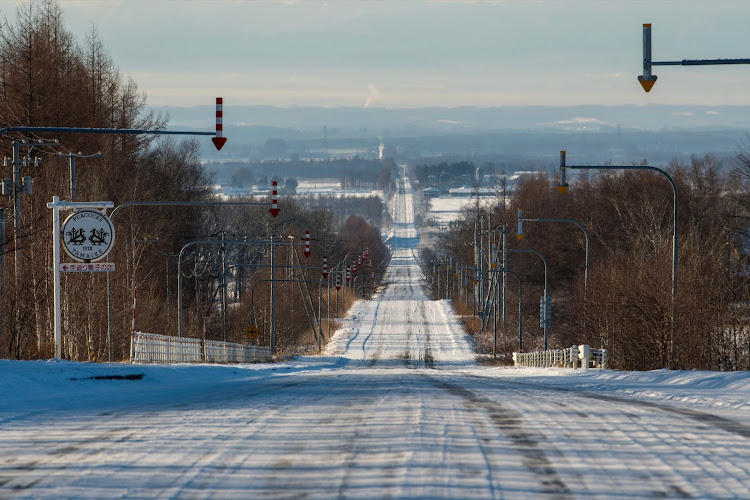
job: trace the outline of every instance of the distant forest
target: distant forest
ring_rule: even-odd
[[[495,342],[492,322],[482,325],[477,313],[483,304],[474,302],[481,287],[488,288],[487,281],[474,278],[474,269],[483,261],[489,270],[501,257],[503,227],[510,251],[507,268],[515,272],[522,284],[524,350],[535,350],[544,348],[538,301],[547,286],[552,302],[552,325],[548,335],[551,348],[560,348],[583,343],[608,349],[611,368],[644,371],[666,367],[708,370],[749,370],[750,362],[750,150],[745,145],[731,163],[709,155],[692,157],[688,162],[674,160],[660,173],[638,169],[598,171],[595,175],[575,177],[565,195],[557,189],[559,178],[544,172],[520,178],[509,201],[495,198],[487,207],[468,207],[459,221],[440,235],[436,251],[424,249],[425,270],[435,298],[452,297],[455,310],[474,334],[479,352],[491,352]],[[510,363],[510,353],[519,348],[519,294],[514,275],[509,277],[507,321],[498,325],[497,348],[501,358]],[[516,239],[519,211],[531,220],[523,224],[523,239]],[[679,242],[676,275],[674,271],[674,222]],[[586,241],[590,244],[590,264],[586,269]],[[569,223],[576,220],[588,233]],[[676,196],[665,174],[675,183]],[[673,207],[678,202],[676,219]]]
[[[0,358],[33,359],[55,355],[52,256],[52,212],[46,205],[54,196],[79,202],[112,202],[116,207],[132,201],[169,201],[193,203],[197,206],[128,207],[111,215],[117,237],[107,258],[116,267],[107,280],[106,273],[62,273],[62,358],[81,361],[128,360],[132,328],[145,332],[175,335],[181,320],[185,337],[248,343],[245,333],[251,317],[260,332],[255,341],[268,346],[271,321],[270,286],[254,286],[269,281],[271,255],[285,266],[284,277],[302,281],[280,284],[274,307],[280,312],[274,323],[281,352],[307,352],[319,343],[313,304],[322,303],[325,310],[328,298],[318,287],[301,285],[309,279],[319,280],[324,254],[340,272],[367,248],[377,280],[384,271],[389,252],[382,242],[381,231],[367,221],[383,219],[381,200],[345,201],[347,207],[358,205],[363,217],[287,197],[279,200],[277,217],[270,214],[271,196],[248,201],[248,207],[206,207],[200,203],[213,202],[210,171],[202,163],[200,142],[156,135],[60,133],[39,130],[34,133],[5,131],[0,152],[6,159],[18,150],[22,180],[8,186],[13,193],[0,199]],[[168,119],[151,111],[136,83],[119,72],[116,62],[109,56],[94,26],[82,42],[65,29],[59,1],[39,0],[17,6],[14,17],[0,18],[0,127],[61,127],[154,130],[167,130]],[[355,159],[335,162],[232,164],[233,170],[244,167],[261,181],[283,176],[286,190],[296,186],[291,176],[307,177],[310,170],[327,171],[326,176],[338,176],[346,183],[389,184],[393,163]],[[78,159],[75,197],[71,191],[66,154],[80,151],[87,155],[99,151],[102,156]],[[299,250],[307,230],[312,235],[311,254],[300,266]],[[1,177],[11,178],[11,167],[6,164]],[[348,293],[344,311],[356,297]],[[319,323],[324,331],[330,329],[326,319]],[[137,319],[133,314],[137,289]]]
[[[232,186],[248,188],[262,184],[265,179],[284,178],[305,179],[334,178],[339,179],[343,189],[350,188],[374,188],[385,189],[390,182],[392,173],[395,163],[391,160],[380,160],[364,159],[356,156],[351,158],[316,160],[284,160],[217,162],[209,162],[204,166],[209,170],[215,171],[221,176],[231,180]]]

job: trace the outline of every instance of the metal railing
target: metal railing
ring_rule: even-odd
[[[514,352],[513,355],[514,366],[520,367],[550,368],[554,367],[587,369],[591,367],[597,368],[606,369],[608,360],[606,349],[593,349],[586,345],[581,345],[563,349],[539,351],[524,353]]]
[[[267,361],[272,358],[272,352],[269,347],[255,346],[216,341],[205,341],[198,339],[182,338],[150,333],[136,332],[132,335],[131,342],[130,359],[131,363],[238,363]]]
[[[204,361],[208,363],[244,363],[266,361],[271,359],[272,355],[271,348],[262,346],[255,346],[217,341],[210,341],[206,340],[204,344]]]

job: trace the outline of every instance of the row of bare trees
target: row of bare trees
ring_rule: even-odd
[[[475,222],[480,214],[492,215],[492,226],[508,227],[509,248],[537,250],[547,258],[553,310],[549,342],[550,349],[585,343],[609,349],[613,367],[627,369],[650,369],[668,366],[690,369],[750,370],[750,280],[747,246],[750,194],[745,187],[750,174],[750,156],[741,152],[738,157],[721,161],[712,156],[694,157],[688,162],[675,161],[664,167],[675,181],[679,197],[679,241],[678,286],[674,332],[672,325],[672,270],[673,192],[667,180],[657,173],[640,170],[608,170],[579,176],[565,195],[556,190],[557,180],[543,172],[520,181],[506,207],[501,200],[489,207],[466,210],[462,223],[445,236],[439,250],[458,261],[474,267]],[[543,292],[543,261],[533,254],[510,253],[507,266],[522,277],[524,296],[524,351],[542,348],[542,334],[539,324],[539,299]],[[573,219],[584,225],[591,235],[591,266],[588,286],[584,286],[585,248],[583,232],[569,224],[540,222],[524,224],[525,238],[520,242],[515,238],[518,208],[523,210],[524,217]],[[499,350],[505,357],[518,348],[517,286],[514,278],[510,278],[508,318],[499,335]],[[472,285],[467,292],[457,282],[454,292],[456,308],[471,316],[464,293],[474,293]],[[492,328],[477,335],[480,346],[490,350]],[[500,245],[499,231],[492,238]]]
[[[105,273],[62,273],[63,358],[78,360],[128,358],[134,299],[137,290],[136,328],[143,331],[177,334],[177,296],[183,292],[185,336],[248,341],[244,334],[251,321],[257,322],[264,336],[268,330],[268,287],[257,286],[255,319],[249,309],[251,288],[267,276],[270,246],[204,244],[192,247],[178,270],[177,257],[186,243],[196,240],[219,239],[257,241],[298,239],[309,229],[313,235],[313,256],[300,262],[304,266],[320,266],[323,253],[328,251],[331,265],[368,247],[375,266],[387,260],[377,231],[362,218],[340,219],[324,210],[308,210],[291,201],[281,202],[281,214],[275,219],[268,213],[269,196],[260,207],[210,209],[193,207],[126,207],[113,217],[117,237],[109,259],[117,266],[108,283]],[[159,135],[6,133],[0,138],[0,154],[10,155],[12,140],[25,141],[21,153],[44,158],[40,167],[22,166],[22,176],[33,176],[33,195],[20,193],[18,207],[9,196],[0,198],[0,316],[0,356],[22,359],[45,358],[54,355],[53,335],[51,210],[45,206],[56,195],[70,200],[68,161],[57,154],[102,152],[101,158],[77,159],[77,201],[112,201],[117,206],[135,200],[206,201],[210,196],[210,177],[200,164],[198,142],[158,139]],[[0,27],[0,127],[70,127],[163,130],[168,120],[149,111],[136,83],[120,74],[94,28],[81,44],[64,27],[62,11],[56,0],[40,0],[21,5]],[[293,349],[312,331],[310,304],[317,304],[317,285],[308,282],[303,304],[300,291],[280,282],[277,298],[279,347]],[[286,246],[275,248],[276,263],[298,266]],[[58,138],[59,147],[33,146],[41,138],[47,144]],[[320,276],[320,269],[307,268],[311,282]],[[177,291],[178,274],[183,278],[184,290]],[[10,168],[4,168],[1,177],[10,177]],[[228,300],[218,300],[225,289]]]

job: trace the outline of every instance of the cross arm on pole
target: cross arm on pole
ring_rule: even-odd
[[[123,203],[114,208],[114,209],[110,215],[112,217],[122,209],[128,206],[268,206],[268,203],[232,201],[202,201],[198,202],[186,201],[132,201]]]
[[[216,132],[198,131],[182,131],[160,130],[130,129],[98,128],[72,127],[43,127],[21,126],[11,126],[0,129],[0,136],[8,132],[70,133],[116,134],[141,135],[193,135],[214,136]]]
[[[651,62],[651,66],[688,66],[711,65],[723,65],[746,64],[750,64],[750,58],[740,58],[736,59],[709,59],[689,60],[685,59],[678,61],[671,61]]]
[[[182,311],[182,282],[181,263],[186,250],[193,245],[202,244],[215,244],[262,245],[268,244],[275,245],[298,245],[303,243],[276,241],[258,241],[236,240],[196,240],[187,243],[183,246],[178,255],[178,337],[182,338],[183,334]]]

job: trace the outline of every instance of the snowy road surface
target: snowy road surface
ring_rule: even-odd
[[[495,368],[476,366],[470,343],[445,301],[429,301],[420,286],[420,271],[408,245],[396,249],[387,275],[388,287],[372,300],[356,303],[322,356],[303,357],[285,363],[234,366],[190,365],[155,366],[0,360],[0,498],[492,498],[750,498],[750,376],[746,373],[655,371],[645,373]],[[412,241],[408,233],[400,241]]]

